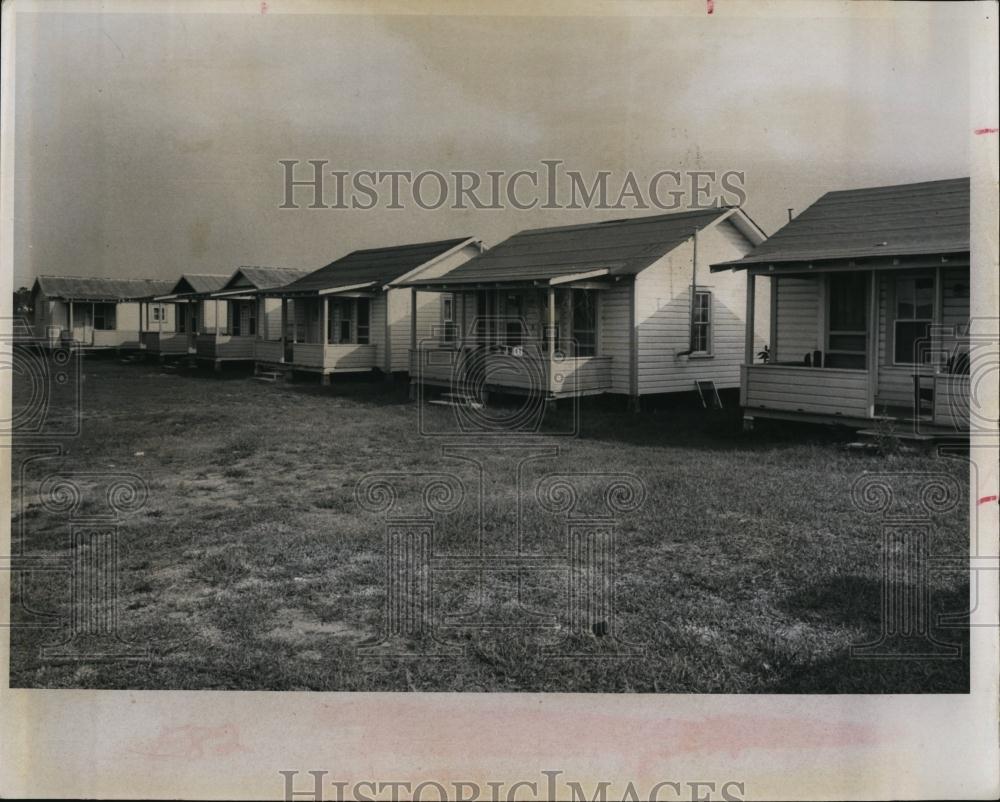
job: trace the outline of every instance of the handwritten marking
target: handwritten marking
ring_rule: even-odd
[[[1000,128],[996,127],[988,127],[982,128],[974,129],[974,134],[979,135],[994,134],[1000,132]]]
[[[712,15],[714,12],[714,0],[706,0],[706,6],[707,14]]]
[[[978,505],[982,505],[988,503],[998,501],[998,495],[990,495],[982,497],[978,501]]]
[[[262,1],[260,5],[260,11],[261,15],[263,15],[267,13],[268,9],[268,5],[266,1],[267,0],[262,0]]]

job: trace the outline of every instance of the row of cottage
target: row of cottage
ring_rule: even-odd
[[[636,407],[642,395],[740,388],[745,415],[860,424],[885,416],[952,428],[967,425],[968,351],[963,345],[970,318],[969,180],[957,179],[827,193],[769,238],[740,207],[724,207],[523,231],[487,250],[474,237],[355,251],[313,272],[265,267],[241,267],[230,275],[184,275],[175,282],[39,277],[33,288],[36,335],[82,347],[138,348],[161,357],[190,356],[213,363],[251,361],[259,371],[304,371],[328,378],[342,372],[408,373],[411,381],[445,388],[475,378],[480,390],[543,393],[548,399],[606,393],[626,395]]]

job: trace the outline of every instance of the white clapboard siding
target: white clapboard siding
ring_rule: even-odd
[[[740,258],[753,246],[730,221],[725,221],[698,235],[698,288],[712,292],[712,351],[710,357],[685,359],[676,355],[689,347],[690,301],[693,245],[690,241],[678,247],[636,277],[636,324],[638,328],[638,388],[640,394],[692,391],[696,380],[713,380],[720,389],[740,387],[740,366],[744,360],[746,275],[742,272],[726,271],[710,273],[710,264]],[[758,279],[756,285],[754,352],[760,350],[767,341],[769,329],[769,282]]]
[[[412,331],[410,323],[411,301],[409,287],[389,290],[389,299],[387,307],[391,361],[392,372],[409,370],[409,352]],[[417,342],[431,345],[427,341],[440,336],[442,324],[442,295],[435,292],[417,291]],[[436,278],[441,277],[480,253],[478,246],[469,245],[424,267],[413,278]],[[381,354],[379,365],[384,364]],[[381,325],[385,329],[385,317]]]
[[[970,377],[966,375],[942,375],[935,378],[934,405],[934,424],[942,426],[951,426],[958,430],[968,430],[970,421]]]
[[[783,276],[772,279],[772,288],[776,296],[775,342],[771,344],[773,362],[804,362],[805,355],[822,348],[818,334],[819,279],[815,278],[802,278],[791,276]]]
[[[599,294],[600,317],[598,355],[611,358],[610,369],[611,392],[625,394],[630,393],[631,367],[631,336],[632,330],[631,307],[631,298],[632,280],[624,279]]]
[[[258,321],[258,328],[262,338],[268,340],[280,340],[281,336],[281,298],[276,298],[264,297],[262,304],[263,321]]]
[[[753,365],[746,372],[745,405],[748,411],[758,408],[849,417],[867,417],[867,372],[860,371],[776,365]]]
[[[388,291],[388,308],[392,364],[391,371],[407,371],[409,367],[409,351],[412,331],[410,323],[411,305],[411,290],[407,288],[396,288]],[[430,345],[429,340],[439,338],[442,324],[442,294],[435,292],[417,291],[417,344],[426,346]],[[382,317],[383,337],[385,323]]]

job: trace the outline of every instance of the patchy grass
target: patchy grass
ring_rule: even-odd
[[[67,515],[42,506],[37,485],[47,474],[80,471],[137,474],[149,488],[145,504],[120,520],[119,626],[123,639],[149,648],[142,663],[45,659],[39,650],[62,636],[48,629],[13,628],[10,683],[16,687],[688,692],[965,692],[969,686],[965,630],[935,627],[937,639],[963,648],[961,659],[852,659],[851,645],[875,640],[881,629],[880,521],[851,502],[851,485],[865,472],[888,473],[898,499],[911,503],[926,473],[944,474],[967,487],[967,465],[959,460],[885,452],[876,456],[845,451],[838,433],[780,425],[741,434],[735,409],[709,414],[681,400],[632,416],[614,400],[598,399],[583,406],[580,437],[540,436],[527,441],[536,458],[523,462],[524,448],[491,447],[474,452],[484,467],[483,528],[478,527],[479,477],[474,463],[442,452],[442,439],[418,435],[418,411],[403,385],[369,381],[267,385],[241,375],[163,374],[157,366],[85,360],[83,435],[62,441],[63,454],[35,462],[26,448],[14,452],[14,532],[24,525],[24,555],[50,558],[70,554]],[[534,490],[546,475],[625,472],[641,478],[648,496],[639,508],[616,513],[615,615],[598,615],[574,630],[567,612],[567,513],[539,504]],[[386,621],[386,522],[380,513],[359,508],[354,489],[362,476],[392,471],[400,516],[425,512],[423,472],[451,473],[465,485],[467,498],[436,518],[432,549],[455,562],[438,561],[431,575],[433,626],[378,652]],[[66,616],[72,602],[65,573],[34,573],[14,601],[14,622],[29,623],[41,611]],[[943,557],[968,554],[967,502],[931,519],[929,552]],[[475,553],[481,539],[490,553],[512,552],[519,544],[522,552],[553,558],[545,570],[522,571],[506,566],[480,572],[457,559]],[[967,610],[967,577],[935,572],[931,592],[933,613]],[[604,508],[602,479],[575,477],[579,515],[599,515]],[[81,500],[80,514],[97,514],[104,503],[96,489]],[[443,429],[451,410],[427,406],[424,413]],[[552,430],[565,430],[571,409],[552,413]],[[598,583],[599,572],[582,571],[579,577]]]

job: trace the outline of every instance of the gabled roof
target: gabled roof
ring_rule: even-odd
[[[153,279],[122,279],[91,277],[74,277],[38,276],[33,287],[33,292],[41,290],[47,297],[85,301],[116,301],[150,296],[169,290],[172,282]]]
[[[754,264],[886,256],[928,255],[968,251],[970,247],[970,182],[967,178],[828,192],[743,258],[713,265],[713,270],[746,267]]]
[[[277,289],[278,293],[313,293],[332,288],[368,284],[385,286],[458,247],[475,242],[473,237],[462,238],[354,251],[335,261]]]
[[[756,228],[742,212],[731,207],[715,207],[681,212],[521,231],[458,267],[439,279],[407,282],[414,285],[545,281],[600,270],[611,276],[636,274],[692,237],[696,231],[712,224],[726,215],[738,214]],[[757,241],[764,239],[762,233],[756,236]]]
[[[182,295],[214,292],[221,289],[229,279],[232,274],[197,274],[185,273],[164,294],[177,295]]]
[[[245,285],[240,283],[240,278],[245,279],[245,283],[258,290],[267,289],[283,286],[309,274],[309,271],[303,270],[262,266],[241,266],[236,271],[225,283],[221,290],[233,289]]]

